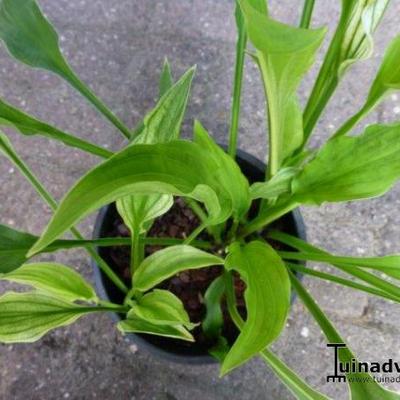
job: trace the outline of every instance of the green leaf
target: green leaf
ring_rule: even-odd
[[[150,222],[167,212],[173,206],[173,197],[170,195],[158,195],[160,194],[144,195],[139,194],[132,196],[127,196],[117,200],[116,204],[118,212],[123,219],[125,225],[129,228],[133,235],[138,235],[147,231]]]
[[[63,144],[106,158],[112,157],[113,153],[105,149],[67,133],[64,132],[57,128],[35,118],[25,113],[0,99],[0,125],[8,125],[13,127],[21,133],[25,135],[40,135],[65,143]]]
[[[341,136],[330,141],[323,146],[317,154],[294,179],[292,185],[293,201],[300,203],[313,204],[320,204],[326,201],[334,202],[373,197],[381,195],[391,188],[400,176],[400,159],[398,155],[400,148],[400,124],[391,125],[375,125],[368,127],[364,134],[354,137]]]
[[[26,254],[38,238],[28,233],[22,232],[16,230],[0,224],[0,273],[6,273],[14,270],[26,262],[27,259]]]
[[[0,4],[0,37],[4,42],[12,56],[21,62],[35,68],[42,68],[50,71],[58,75],[67,81],[85,97],[128,138],[130,137],[130,131],[79,79],[68,64],[62,54],[59,47],[57,33],[50,23],[45,17],[38,6],[36,1],[32,0],[2,0]]]
[[[159,98],[163,97],[163,96],[173,85],[174,81],[173,79],[171,70],[170,65],[167,58],[165,58],[162,71],[160,76],[159,87]]]
[[[352,400],[378,399],[387,400],[396,400],[400,399],[400,395],[385,389],[373,380],[373,377],[367,373],[346,373],[347,378],[347,382],[349,386]],[[329,343],[345,343],[333,325],[325,315],[318,305],[296,277],[290,272],[290,276],[292,284],[302,301],[314,318],[322,330]],[[351,363],[355,357],[349,348],[343,348],[338,351],[338,357],[342,363]]]
[[[298,168],[288,167],[280,169],[276,175],[266,182],[257,182],[251,185],[250,190],[250,196],[252,200],[260,198],[265,199],[272,199],[282,195],[291,193],[291,184],[294,177],[298,172]]]
[[[134,288],[140,291],[145,291],[152,288],[164,280],[173,276],[177,273],[184,270],[195,269],[201,268],[214,265],[221,265],[225,262],[221,258],[187,245],[172,246],[156,252],[146,258],[135,272],[132,279]]]
[[[39,339],[49,331],[55,328],[68,325],[74,322],[83,315],[97,310],[95,307],[80,306],[63,300],[36,292],[24,293],[17,293],[9,292],[0,297],[0,342],[6,343],[33,342]]]
[[[237,242],[231,245],[225,263],[225,269],[230,270],[236,270],[244,281],[246,285],[245,298],[247,313],[247,318],[238,337],[224,361],[221,368],[222,375],[244,363],[264,349],[278,337],[284,327],[290,304],[290,282],[286,268],[282,260],[272,247],[265,243],[254,241],[242,247]]]
[[[230,349],[229,343],[228,342],[226,338],[222,336],[219,336],[216,344],[208,350],[209,354],[222,364],[224,360]]]
[[[168,325],[182,325],[188,329],[192,329],[197,325],[191,323],[188,315],[180,299],[172,293],[166,290],[155,289],[151,292],[146,294],[135,302],[136,303],[128,314],[128,318],[136,316],[153,324]]]
[[[298,28],[280,23],[259,12],[251,6],[248,0],[239,0],[244,15],[249,38],[256,49],[255,57],[261,72],[265,89],[268,99],[270,147],[269,168],[271,177],[277,172],[282,164],[303,143],[302,115],[296,93],[298,87],[303,76],[312,65],[316,53],[325,35],[326,29],[313,30]]]
[[[204,203],[209,215],[208,224],[215,224],[225,221],[232,213],[232,205],[234,200],[226,192],[216,173],[218,166],[214,159],[210,156],[210,152],[191,142],[181,140],[162,144],[129,146],[106,161],[88,172],[69,192],[62,201],[41,238],[30,251],[28,255],[32,255],[42,250],[73,225],[95,210],[122,197],[139,193],[143,194],[150,193],[168,194],[191,197]]]
[[[81,300],[97,302],[97,297],[93,288],[76,272],[70,268],[57,263],[41,262],[22,265],[21,267],[11,272],[4,274],[0,274],[0,279],[19,283],[29,285],[34,287],[42,292],[70,301]]]
[[[312,388],[304,381],[292,370],[281,360],[273,353],[268,349],[264,349],[260,354],[265,361],[272,369],[275,373],[293,394],[298,400],[328,400],[328,397],[325,396]]]
[[[389,93],[395,90],[400,90],[400,36],[397,36],[391,43],[386,51],[381,65],[369,92],[366,100],[362,108],[353,116],[338,130],[334,136],[335,137],[343,135],[347,133],[381,101]]]
[[[342,0],[342,10],[339,23],[326,55],[324,61],[304,112],[304,132],[305,138],[304,145],[310,136],[319,118],[337,87],[340,79],[349,68],[353,64],[357,61],[365,59],[371,55],[373,46],[372,35],[379,23],[384,13],[389,0]]]
[[[198,144],[204,149],[208,150],[211,156],[215,161],[218,166],[215,172],[217,178],[227,193],[229,193],[233,203],[233,217],[238,220],[241,219],[250,207],[249,184],[247,179],[240,170],[240,168],[224,150],[214,142],[200,122],[196,120],[194,124],[194,142]]]
[[[180,134],[181,125],[185,114],[191,86],[196,67],[192,67],[162,96],[156,106],[144,119],[144,127],[140,135],[133,139],[133,143],[150,144],[167,142],[178,138]]]
[[[142,333],[173,338],[179,339],[192,342],[194,341],[194,339],[190,332],[181,325],[156,324],[140,318],[136,316],[131,316],[130,318],[119,322],[117,326],[120,331],[124,333]]]
[[[204,304],[206,308],[206,314],[204,319],[202,323],[202,328],[205,335],[209,338],[216,338],[220,337],[224,322],[223,315],[221,307],[221,302],[223,297],[225,293],[225,284],[223,276],[219,276],[219,277],[215,279],[207,289],[204,296]]]

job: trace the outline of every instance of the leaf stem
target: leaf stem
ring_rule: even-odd
[[[229,136],[228,153],[234,160],[236,156],[238,135],[240,114],[241,97],[245,55],[245,51],[247,44],[247,34],[244,25],[244,20],[242,12],[238,3],[236,5],[237,32],[238,32],[236,47],[236,56],[234,78],[234,83],[232,104],[231,113],[231,122]]]
[[[102,114],[122,133],[125,138],[130,139],[131,137],[131,132],[129,128],[125,126],[119,118],[105,105],[83,81],[79,78],[67,63],[65,69],[67,69],[64,73],[64,78],[77,90]]]
[[[305,0],[302,14],[300,24],[299,26],[302,28],[309,28],[313,11],[315,3],[315,0]]]

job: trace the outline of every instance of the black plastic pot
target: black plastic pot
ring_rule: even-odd
[[[125,337],[155,355],[175,362],[193,364],[208,364],[215,363],[215,360],[205,352],[204,348],[196,348],[196,343],[189,347],[181,341],[165,338],[160,338],[152,335],[140,334],[129,334]],[[237,161],[240,166],[243,173],[248,179],[250,183],[264,180],[266,167],[264,163],[246,152],[239,150],[237,154]],[[96,263],[92,259],[92,266],[94,270],[95,281],[98,294],[104,299],[115,302],[122,302],[124,297],[120,290],[105,276]],[[111,230],[117,215],[115,205],[112,204],[101,209],[96,220],[93,236],[94,239],[105,237]],[[299,210],[295,210],[281,218],[282,225],[285,232],[305,240],[306,236],[305,226]],[[115,267],[112,260],[108,255],[107,248],[98,248],[98,253],[108,262],[111,267]],[[119,322],[122,318],[120,314],[111,313],[111,317],[115,322]],[[292,303],[294,299],[294,295],[292,295]]]

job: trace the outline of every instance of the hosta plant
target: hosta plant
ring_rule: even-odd
[[[314,128],[340,81],[353,64],[371,55],[372,35],[384,13],[389,0],[342,0],[340,19],[304,111],[297,98],[298,87],[313,63],[326,34],[326,28],[310,29],[314,1],[306,0],[299,28],[271,19],[265,0],[237,0],[235,14],[238,34],[228,150],[219,147],[199,121],[195,121],[192,140],[180,139],[181,127],[195,70],[191,68],[174,82],[168,62],[162,69],[159,101],[134,129],[125,125],[78,77],[61,53],[56,32],[34,0],[1,0],[0,5],[0,37],[11,55],[28,66],[48,70],[65,80],[91,103],[126,139],[124,148],[115,153],[31,116],[4,100],[0,100],[0,123],[23,135],[42,135],[99,157],[99,164],[86,173],[57,204],[17,153],[5,133],[0,135],[0,150],[21,172],[55,212],[40,237],[0,225],[0,279],[30,286],[29,291],[7,292],[0,297],[0,342],[34,342],[53,329],[70,324],[87,314],[112,311],[123,316],[117,327],[122,333],[143,333],[193,342],[193,329],[200,329],[213,344],[208,351],[221,362],[221,376],[260,355],[298,399],[323,399],[327,397],[311,387],[270,350],[270,345],[281,335],[289,311],[291,291],[295,292],[319,325],[328,342],[345,342],[297,277],[302,274],[345,286],[400,303],[400,255],[365,258],[333,255],[271,225],[301,205],[317,206],[325,202],[340,202],[375,197],[388,191],[400,176],[400,124],[370,125],[361,133],[352,136],[354,127],[390,92],[400,88],[400,37],[394,38],[387,50],[362,108],[348,120],[320,148],[311,148],[308,143]],[[268,168],[263,180],[250,184],[236,162],[242,80],[245,57],[251,57],[261,74],[267,107]],[[83,246],[105,275],[120,290],[122,301],[118,304],[99,297],[89,283],[70,266],[32,260],[34,255]],[[200,320],[191,320],[180,297],[159,285],[181,273],[204,268],[218,268],[218,274],[205,291],[202,301],[206,311]],[[74,226],[85,217],[113,202],[130,235],[86,240]],[[198,223],[185,238],[151,237],[152,226],[169,212],[177,197],[196,216]],[[398,395],[367,379],[367,373],[348,373],[349,388],[352,399],[400,399]],[[128,277],[123,277],[100,256],[96,247],[130,248]],[[225,311],[238,329],[237,339],[231,344],[223,334]],[[317,271],[302,264],[298,260],[328,263],[341,274]],[[244,288],[245,313],[237,311],[237,282]],[[339,352],[340,361],[348,361],[355,357],[348,348]],[[74,239],[62,238],[70,230]]]

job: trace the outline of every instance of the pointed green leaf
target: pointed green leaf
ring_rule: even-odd
[[[325,396],[311,387],[303,380],[281,360],[273,353],[268,349],[264,349],[260,354],[265,361],[272,369],[275,373],[287,387],[295,396],[297,400],[330,400]]]
[[[192,67],[162,96],[156,106],[144,119],[144,127],[140,135],[133,139],[133,143],[150,144],[167,142],[178,138],[180,134],[181,125],[185,114],[191,86],[196,67]]]
[[[57,33],[53,27],[43,14],[35,0],[2,0],[0,4],[0,37],[4,42],[12,56],[21,62],[33,67],[46,69],[58,75],[64,79],[83,95],[90,102],[123,133],[125,137],[130,138],[130,131],[94,94],[76,75],[66,61],[61,52],[59,46]]]
[[[0,342],[6,343],[33,342],[39,339],[49,331],[55,328],[68,325],[74,322],[83,315],[95,311],[94,307],[81,306],[53,297],[36,292],[24,293],[17,293],[9,292],[0,297]]]
[[[97,297],[93,288],[76,272],[73,269],[57,263],[44,262],[36,263],[26,264],[11,272],[4,274],[0,274],[0,279],[15,282],[32,286],[41,291],[69,301],[81,300],[90,301],[97,301]]]
[[[96,145],[81,139],[71,134],[64,132],[57,128],[35,118],[25,113],[0,99],[0,125],[8,125],[12,126],[24,135],[41,135],[64,143],[65,145],[80,149],[99,156],[105,158],[111,157],[113,153]]]
[[[130,318],[119,322],[117,326],[120,331],[124,333],[141,333],[167,337],[193,342],[194,338],[193,337],[188,330],[181,325],[155,324],[148,321],[140,318],[136,316],[131,316]]]
[[[173,85],[174,81],[172,75],[171,68],[169,62],[167,58],[165,58],[162,71],[160,76],[159,85],[159,98],[163,97],[163,96]]]
[[[27,261],[26,254],[38,238],[28,233],[18,231],[0,224],[0,273],[6,273],[16,269]]]
[[[313,204],[320,204],[326,201],[334,202],[373,197],[381,195],[391,188],[400,176],[400,160],[398,156],[400,149],[400,123],[391,125],[375,125],[368,127],[364,133],[356,137],[341,136],[330,141],[323,146],[317,154],[294,179],[292,185],[293,201],[300,203]]]
[[[41,238],[30,251],[29,255],[35,254],[50,244],[69,228],[96,209],[120,198],[138,193],[150,193],[168,194],[191,197],[204,203],[209,215],[208,223],[215,224],[225,221],[232,213],[233,200],[225,191],[215,172],[219,167],[207,150],[194,143],[180,140],[167,143],[150,145],[138,145],[130,146],[90,171],[72,188],[62,201]]]
[[[229,253],[225,263],[225,268],[229,270],[236,270],[246,284],[245,299],[247,311],[247,318],[241,332],[224,361],[221,368],[221,374],[225,374],[244,363],[264,349],[278,337],[284,327],[290,304],[290,282],[286,268],[282,260],[272,247],[265,243],[254,241],[241,247],[237,242],[230,246]]]
[[[268,100],[270,147],[269,167],[272,175],[276,173],[286,158],[291,155],[301,145],[303,138],[302,115],[296,93],[298,87],[303,76],[312,65],[316,53],[325,35],[326,29],[313,30],[298,28],[280,23],[259,12],[253,8],[248,0],[239,0],[244,15],[248,34],[250,40],[256,48],[256,59],[261,72]]]
[[[400,36],[397,36],[391,43],[385,53],[382,63],[369,92],[366,100],[362,108],[341,127],[334,136],[335,137],[343,135],[348,132],[378,104],[386,95],[392,91],[400,89]]]
[[[132,316],[136,316],[153,324],[170,325],[182,325],[188,329],[192,329],[197,325],[191,323],[188,315],[181,300],[172,293],[166,290],[155,289],[137,300],[134,306],[128,314],[128,319]]]
[[[146,258],[136,270],[132,279],[134,288],[140,291],[145,291],[152,288],[164,280],[173,276],[177,273],[184,270],[201,268],[214,265],[221,265],[225,262],[221,258],[206,252],[187,245],[172,246],[156,252]]]
[[[117,200],[116,204],[118,212],[123,219],[124,223],[130,230],[133,235],[138,235],[146,231],[150,222],[167,212],[173,206],[173,197],[170,195],[158,195],[160,194],[144,195],[139,194],[132,196],[127,196]]]
[[[349,386],[352,400],[378,399],[387,400],[400,400],[400,395],[386,389],[374,381],[373,377],[367,373],[346,373],[347,378],[347,382]],[[320,327],[330,344],[331,343],[345,343],[335,328],[314,300],[296,277],[291,272],[290,274],[292,284],[302,301],[314,318]],[[352,353],[351,350],[346,347],[339,350],[337,355],[342,363],[351,363],[355,357]]]
[[[201,124],[197,121],[195,121],[194,128],[194,141],[200,145],[203,149],[207,149],[210,153],[210,157],[213,157],[218,166],[218,167],[215,171],[219,181],[229,195],[233,202],[233,214],[235,218],[239,220],[246,213],[250,206],[249,188],[249,184],[246,177],[245,177],[236,163],[232,162],[232,158],[219,146],[215,143]]]

